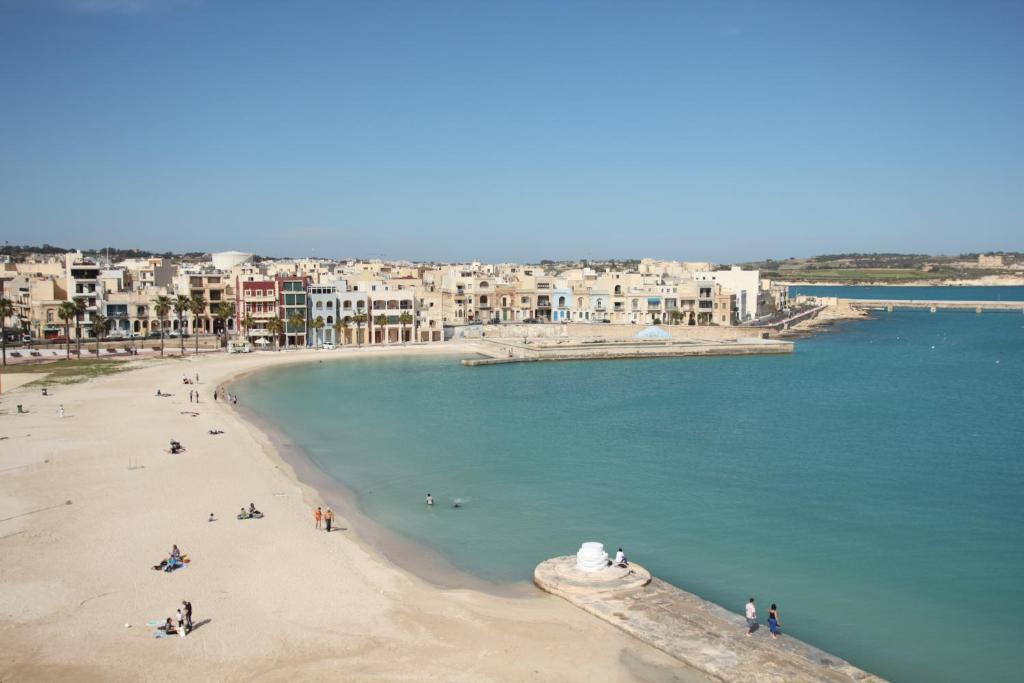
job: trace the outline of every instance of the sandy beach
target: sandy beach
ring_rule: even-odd
[[[324,503],[315,490],[299,482],[267,436],[222,402],[212,400],[214,387],[244,373],[281,364],[347,358],[374,353],[449,353],[460,350],[450,345],[226,355],[140,360],[137,369],[76,384],[52,386],[48,398],[36,387],[22,386],[0,398],[0,680],[156,680],[184,674],[200,680],[578,680],[703,681],[707,677],[561,600],[542,593],[508,598],[471,589],[442,589],[384,560],[344,517],[335,521],[340,531],[329,534],[315,530],[311,509]],[[188,637],[156,639],[147,623],[169,618],[185,598],[193,603],[195,629]],[[151,570],[176,544],[191,558],[188,567],[172,573]],[[239,508],[252,502],[267,515],[262,520],[235,520]],[[171,437],[183,443],[187,451],[173,456],[166,451]],[[184,385],[181,377],[199,374],[198,386]],[[201,403],[189,404],[189,389],[199,389]],[[15,404],[23,404],[27,414],[16,414]],[[173,396],[155,397],[157,388]]]

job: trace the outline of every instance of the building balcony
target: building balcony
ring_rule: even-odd
[[[255,295],[243,294],[242,301],[249,302],[276,302],[279,298],[275,295]]]

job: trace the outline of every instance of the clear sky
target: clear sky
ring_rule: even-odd
[[[108,245],[159,250],[238,249],[266,254],[489,261],[650,256],[726,262],[847,251],[957,252],[1024,248],[1024,2],[963,1],[569,1],[208,0],[0,0],[0,240],[91,248]]]

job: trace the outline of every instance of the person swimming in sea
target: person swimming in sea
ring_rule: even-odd
[[[429,492],[426,496],[426,505],[429,506],[433,506],[434,504],[434,500],[431,494]]]

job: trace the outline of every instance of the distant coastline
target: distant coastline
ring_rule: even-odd
[[[792,280],[781,279],[776,281],[779,285],[790,286],[823,286],[840,287],[863,286],[890,287],[955,287],[988,286],[994,287],[1003,286],[1024,286],[1024,276],[998,275],[972,279],[960,279],[956,280],[944,279],[904,281],[862,280],[839,281],[831,280],[824,281]]]

